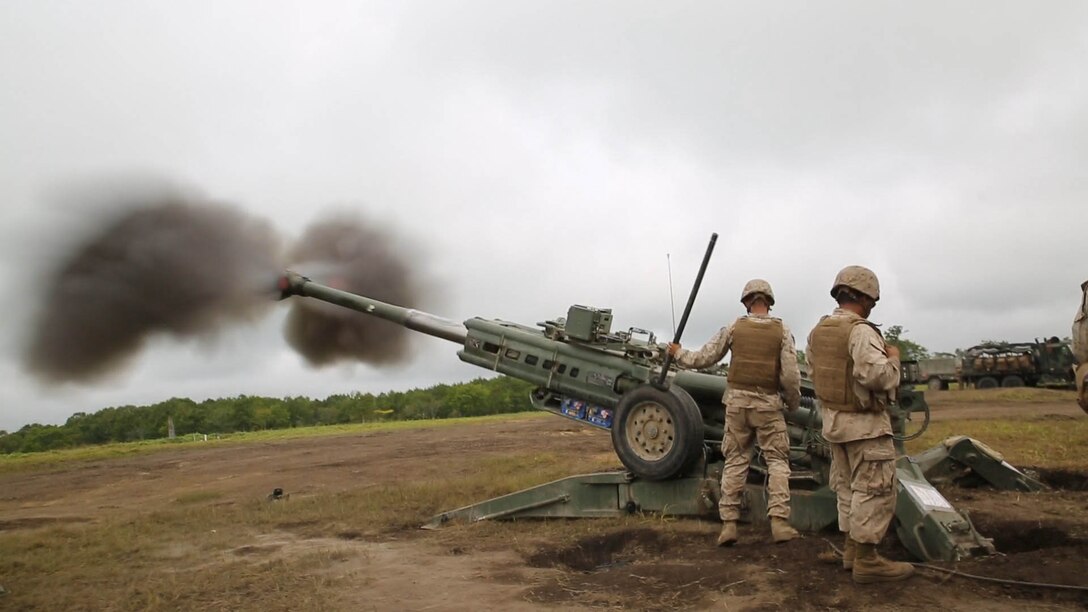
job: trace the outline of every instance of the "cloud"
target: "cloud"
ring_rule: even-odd
[[[618,326],[637,325],[670,335],[665,253],[670,253],[680,309],[711,231],[722,234],[684,343],[700,343],[740,311],[736,293],[748,278],[760,276],[775,284],[779,313],[800,339],[832,305],[827,287],[838,269],[852,262],[871,266],[881,277],[885,295],[873,317],[910,330],[908,337],[939,351],[969,345],[981,339],[1066,335],[1085,270],[1082,265],[1088,88],[1080,61],[1088,49],[1088,6],[1077,2],[1050,3],[1044,11],[1012,1],[970,5],[833,2],[772,4],[573,2],[323,3],[300,10],[278,3],[121,3],[83,8],[45,2],[13,3],[1,9],[1,164],[0,283],[30,280],[49,253],[39,238],[57,214],[41,208],[43,194],[59,181],[134,168],[199,186],[214,198],[236,202],[294,236],[325,207],[355,207],[397,227],[415,247],[418,263],[444,288],[441,297],[418,306],[458,320],[477,315],[531,323],[563,314],[572,302],[614,308]],[[154,345],[137,359],[137,371],[108,389],[92,388],[50,401],[6,360],[0,370],[6,387],[0,428],[35,420],[61,420],[73,410],[185,394],[373,390],[475,377],[440,340],[423,339],[419,356],[405,368],[310,371],[284,354],[263,330],[250,329],[239,347],[219,347],[212,359],[190,346]],[[229,366],[233,362],[271,364],[263,369]],[[4,329],[0,338],[8,345],[19,329]],[[8,297],[16,314],[28,306]]]

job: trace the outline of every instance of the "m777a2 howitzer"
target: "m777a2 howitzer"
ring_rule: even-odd
[[[282,297],[302,296],[343,306],[460,345],[457,354],[461,361],[536,384],[529,399],[535,408],[610,431],[613,446],[625,470],[573,476],[437,515],[427,526],[436,527],[449,521],[533,517],[607,517],[642,512],[716,519],[722,458],[720,446],[724,430],[722,399],[728,384],[727,376],[669,368],[664,345],[646,330],[612,331],[612,310],[575,305],[563,317],[530,327],[501,320],[474,317],[460,323],[322,285],[290,271],[279,280]],[[985,483],[1001,488],[1033,491],[1045,486],[1007,464],[998,454],[970,438],[956,437],[918,455],[908,457],[903,449],[904,424],[914,412],[929,413],[923,396],[904,386],[892,411],[897,431],[898,496],[895,525],[899,539],[909,551],[922,560],[952,560],[994,552],[992,541],[976,532],[968,517],[955,509],[930,482]],[[820,435],[820,413],[811,382],[802,382],[802,408],[787,414],[791,451],[791,523],[801,531],[816,532],[837,524],[836,496],[828,485],[829,449]],[[756,454],[746,492],[746,519],[766,521],[765,466]],[[666,366],[665,385],[657,382]]]

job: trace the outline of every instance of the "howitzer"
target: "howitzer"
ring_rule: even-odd
[[[278,282],[282,297],[303,296],[343,306],[462,346],[457,354],[461,361],[533,383],[530,401],[535,408],[609,431],[614,449],[626,470],[573,476],[438,515],[428,525],[434,527],[455,519],[475,520],[524,517],[601,517],[643,511],[682,516],[716,517],[722,459],[720,448],[725,426],[722,399],[729,384],[726,374],[668,369],[666,390],[654,385],[666,362],[665,345],[657,343],[654,333],[638,328],[612,331],[612,310],[572,305],[565,316],[530,327],[497,319],[471,318],[462,323],[332,288],[289,271]],[[997,453],[968,438],[954,438],[915,457],[905,455],[902,445],[905,424],[913,412],[929,412],[923,395],[904,385],[892,410],[898,436],[896,529],[901,541],[917,557],[927,560],[953,560],[994,551],[992,541],[978,534],[966,516],[956,510],[927,479],[955,482],[981,479],[997,487],[1031,491],[1045,486],[1008,465]],[[811,382],[802,380],[802,407],[786,414],[791,450],[791,524],[804,531],[817,531],[837,525],[836,495],[828,487],[829,448],[820,435],[820,413]],[[757,454],[750,473],[744,508],[747,521],[765,521],[765,466]]]

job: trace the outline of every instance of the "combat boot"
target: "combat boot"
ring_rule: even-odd
[[[852,573],[854,583],[864,584],[905,580],[913,574],[914,568],[910,563],[890,561],[880,556],[874,544],[859,543],[856,546],[856,551]]]
[[[857,543],[847,534],[846,534],[842,557],[842,563],[843,569],[849,571],[853,569],[857,550]]]
[[[787,519],[779,517],[771,517],[771,528],[772,538],[775,543],[783,543],[800,537],[799,532],[790,525]]]
[[[727,521],[723,523],[721,531],[717,541],[717,546],[731,546],[736,543],[738,539],[737,534],[737,526],[735,521]]]

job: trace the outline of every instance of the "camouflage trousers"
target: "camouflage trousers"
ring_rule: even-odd
[[[877,438],[830,444],[831,455],[830,486],[837,496],[838,521],[840,532],[848,533],[855,542],[877,545],[883,537],[894,515],[896,498],[895,450],[891,436],[882,436]]]
[[[790,515],[789,466],[789,441],[783,412],[776,410],[761,410],[745,407],[735,407],[726,409],[726,428],[723,440],[724,465],[722,475],[719,513],[722,521],[736,521],[740,518],[742,497],[747,479],[753,444],[758,443],[767,464],[769,479],[767,488],[768,496],[768,516],[788,519]]]
[[[1082,363],[1076,370],[1076,379],[1078,403],[1086,413],[1088,410],[1088,363]]]

